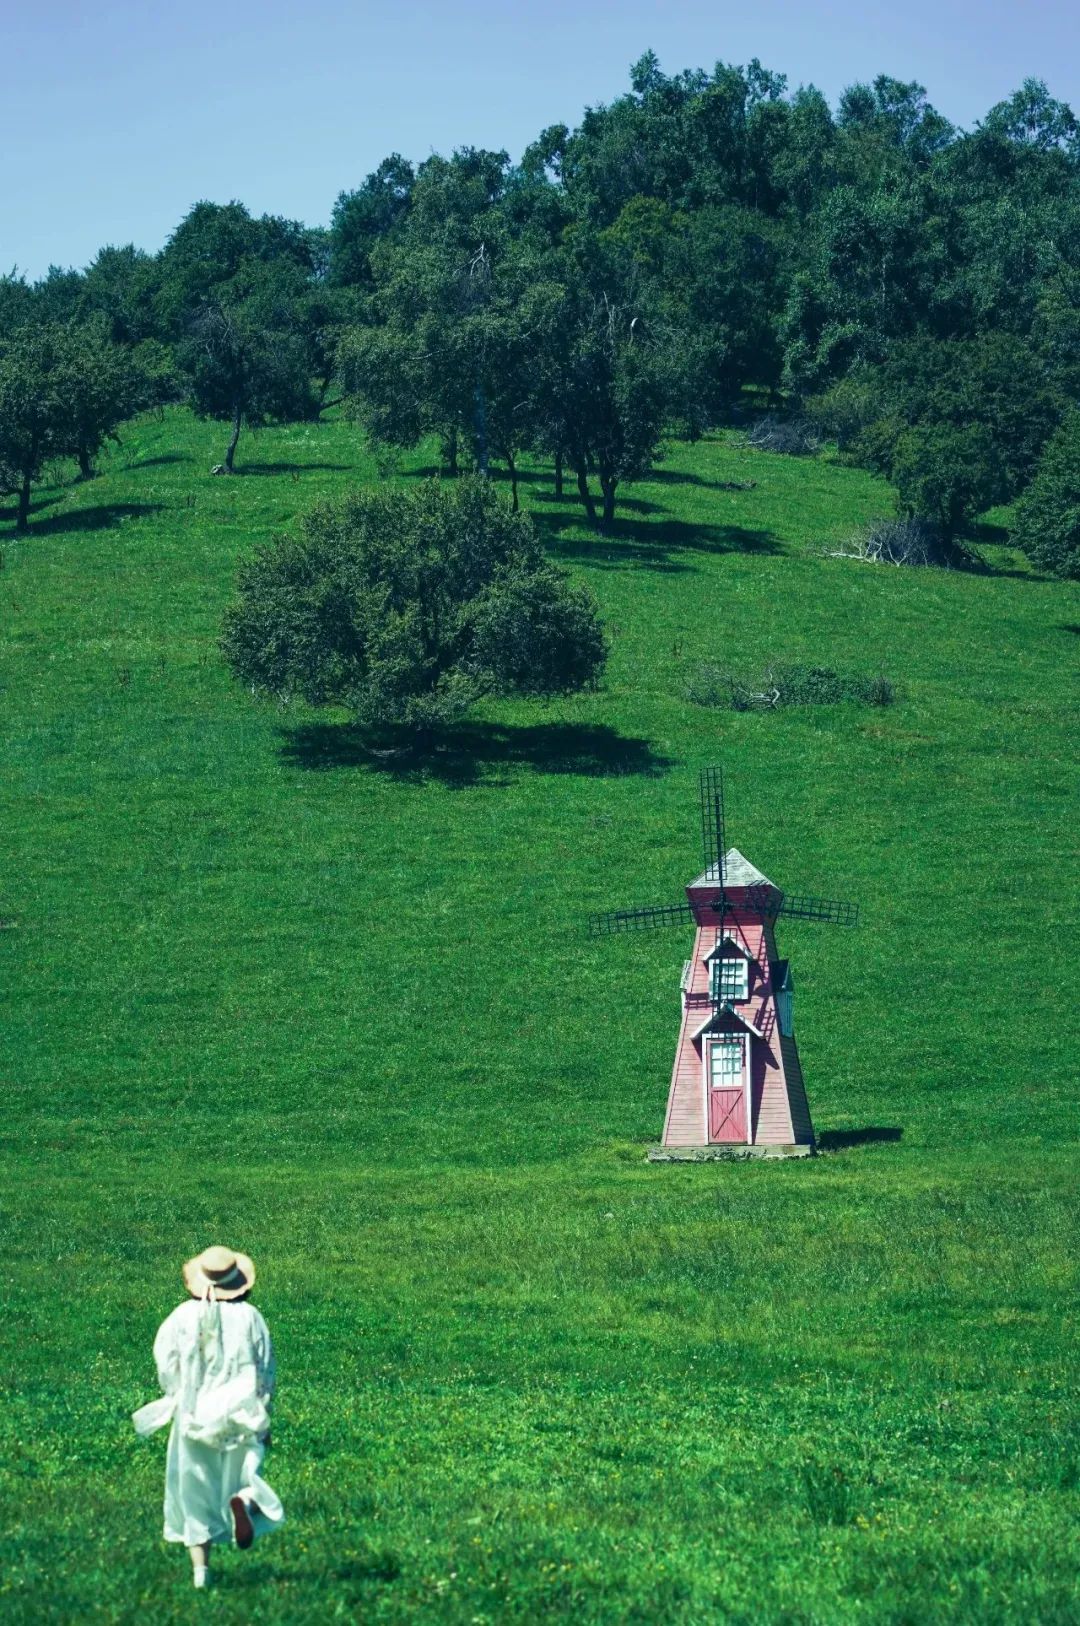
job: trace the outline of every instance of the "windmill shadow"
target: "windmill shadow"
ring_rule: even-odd
[[[463,723],[445,728],[421,742],[403,730],[369,730],[345,724],[309,724],[282,730],[281,758],[290,765],[321,772],[359,768],[399,780],[418,782],[433,778],[453,787],[506,783],[498,770],[524,766],[538,773],[609,777],[632,775],[656,776],[675,766],[672,760],[655,752],[647,739],[624,735],[609,726],[566,723],[511,725],[485,722]]]
[[[896,1143],[902,1140],[903,1128],[898,1126],[866,1126],[866,1127],[844,1130],[827,1130],[819,1133],[817,1137],[817,1146],[820,1151],[840,1151],[863,1145],[886,1143]]]

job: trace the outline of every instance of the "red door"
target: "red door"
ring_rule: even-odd
[[[711,1040],[709,1060],[709,1139],[711,1143],[747,1143],[746,1102],[744,1083],[744,1051],[742,1038],[735,1035],[725,1035]]]

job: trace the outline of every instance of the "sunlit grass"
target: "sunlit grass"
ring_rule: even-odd
[[[654,481],[635,487],[614,536],[597,540],[536,468],[523,489],[553,555],[593,584],[615,637],[602,691],[551,706],[493,705],[448,736],[430,761],[376,755],[338,719],[256,704],[227,678],[215,645],[238,558],[318,495],[376,473],[349,425],[269,431],[241,443],[242,477],[213,480],[217,431],[172,413],[129,429],[95,481],[42,490],[25,541],[0,525],[0,680],[6,722],[2,800],[4,1406],[0,1410],[0,1612],[9,1619],[182,1618],[208,1605],[219,1619],[1073,1621],[1077,1556],[1076,1149],[1068,923],[1074,882],[1076,589],[1036,577],[1000,548],[982,575],[878,569],[825,555],[891,499],[879,482],[835,462],[762,457],[724,436],[673,450]],[[799,1165],[647,1167],[642,1153],[660,1129],[676,1027],[683,934],[593,942],[582,929],[591,908],[674,899],[697,865],[696,773],[717,759],[726,766],[731,839],[784,887],[858,899],[858,932],[783,929],[796,972],[796,1023],[816,1127],[844,1149]],[[134,1439],[127,1413],[152,1393],[150,1339],[179,1292],[179,1262],[214,1239],[251,1248],[283,1369],[271,1475],[290,1516],[281,1538],[245,1558],[226,1553],[215,1598],[190,1598],[182,1559],[158,1541],[162,1449]],[[698,663],[758,667],[775,659],[886,673],[899,687],[896,705],[738,713],[691,706],[683,688]]]

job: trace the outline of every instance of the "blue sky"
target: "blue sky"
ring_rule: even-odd
[[[929,0],[845,0],[813,5],[773,0],[738,5],[700,0],[462,0],[438,5],[431,0],[216,0],[0,0],[4,62],[4,161],[0,169],[0,266],[41,276],[50,263],[81,266],[105,243],[133,242],[154,251],[196,199],[240,199],[253,209],[326,224],[337,193],[355,186],[391,150],[415,159],[462,144],[507,148],[514,157],[545,124],[577,121],[585,105],[609,100],[626,88],[629,64],[652,47],[666,71],[758,58],[795,84],[813,81],[834,101],[845,85],[883,72],[924,83],[934,104],[957,124],[970,125],[1029,76],[1045,78],[1053,94],[1080,107],[1080,24],[1075,1]]]

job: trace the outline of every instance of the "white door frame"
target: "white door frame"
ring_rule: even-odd
[[[711,1048],[714,1043],[739,1043],[741,1048],[741,1082],[744,1093],[746,1132],[746,1144],[752,1144],[751,1091],[751,1050],[752,1034],[742,1031],[705,1034],[702,1048],[703,1074],[704,1142],[710,1144],[710,1128],[709,1097],[711,1086]]]

